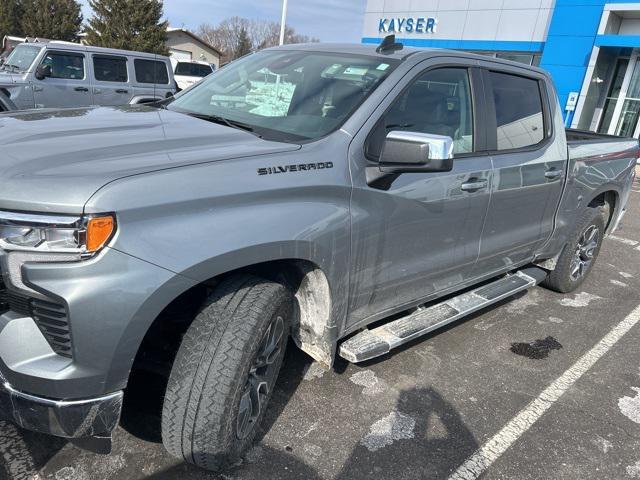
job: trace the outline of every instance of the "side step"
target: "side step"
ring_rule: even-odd
[[[529,289],[543,280],[546,276],[546,272],[540,268],[531,267],[503,277],[493,282],[482,286],[427,308],[421,308],[407,316],[393,321],[371,330],[364,330],[342,343],[339,350],[340,356],[353,363],[362,362],[386,354],[391,350],[452,322],[504,299],[521,291]]]

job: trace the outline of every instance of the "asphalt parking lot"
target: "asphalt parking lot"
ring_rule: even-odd
[[[124,426],[116,431],[114,452],[107,457],[84,452],[63,441],[20,431],[5,423],[0,424],[0,461],[15,479],[30,478],[64,480],[109,479],[363,479],[470,479],[479,475],[485,479],[611,479],[640,478],[640,323],[640,294],[640,183],[636,183],[623,228],[605,242],[595,269],[580,290],[570,295],[556,294],[539,287],[412,344],[380,360],[357,366],[339,360],[334,372],[324,372],[301,353],[290,348],[261,439],[240,464],[222,475],[210,474],[180,463],[165,453],[158,439],[155,417],[132,410],[125,415]]]

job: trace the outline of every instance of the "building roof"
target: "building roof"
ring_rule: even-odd
[[[214,51],[219,57],[224,56],[224,52],[205,41],[200,37],[196,35],[192,32],[184,28],[168,27],[166,32],[169,34],[175,32],[180,32],[184,33],[190,37],[195,41],[201,44],[207,48]]]

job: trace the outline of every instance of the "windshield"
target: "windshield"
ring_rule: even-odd
[[[309,52],[273,51],[253,54],[232,63],[201,82],[199,86],[177,96],[167,109],[200,116],[219,117],[251,127],[256,134],[269,139],[292,142],[320,138],[338,128],[396,66],[399,61],[364,56]]]
[[[8,57],[3,66],[3,68],[9,69],[22,72],[29,70],[34,61],[41,50],[42,47],[40,47],[29,45],[18,45]]]
[[[213,72],[209,65],[194,63],[181,62],[176,65],[175,71],[175,75],[191,76],[198,77],[205,77]]]

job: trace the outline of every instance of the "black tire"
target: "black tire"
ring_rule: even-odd
[[[576,224],[576,229],[562,251],[555,268],[542,283],[542,286],[557,292],[564,293],[572,292],[582,284],[592,269],[600,250],[605,232],[606,224],[603,207],[588,207],[580,216]],[[589,242],[589,255],[580,252],[585,250],[583,243],[595,230],[597,237],[595,241]],[[582,261],[582,266],[577,265],[578,255]],[[576,267],[580,269],[577,273]]]
[[[234,464],[252,444],[272,393],[282,362],[289,334],[293,305],[293,295],[283,285],[250,275],[237,275],[222,282],[210,297],[185,334],[173,365],[163,405],[162,436],[165,447],[172,455],[205,469],[216,471]],[[270,336],[277,347],[270,355],[265,348]],[[259,412],[254,419],[253,404],[253,398],[258,398]],[[282,335],[274,341],[281,325]],[[266,386],[258,379],[265,379]],[[239,413],[242,406],[244,414]]]

